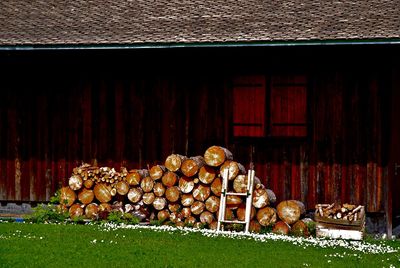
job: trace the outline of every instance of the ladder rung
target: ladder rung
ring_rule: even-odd
[[[247,196],[247,193],[240,193],[230,192],[226,192],[225,195],[236,196]]]
[[[221,220],[221,222],[226,223],[231,223],[242,224],[246,224],[246,222],[245,221],[231,220]]]

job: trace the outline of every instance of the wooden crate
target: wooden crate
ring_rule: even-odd
[[[364,207],[362,207],[359,214],[359,219],[355,221],[351,221],[339,219],[332,219],[325,217],[321,217],[315,214],[316,228],[316,237],[324,237],[336,239],[340,238],[342,239],[361,240],[364,238],[365,226],[365,211]]]

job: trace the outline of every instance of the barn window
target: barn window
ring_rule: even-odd
[[[234,80],[233,91],[233,137],[303,137],[307,135],[307,85],[305,76],[273,76],[268,79],[262,75],[257,76],[247,76],[239,77]]]

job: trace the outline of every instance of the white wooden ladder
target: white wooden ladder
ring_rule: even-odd
[[[249,232],[250,221],[251,215],[251,211],[253,192],[254,180],[255,172],[252,168],[248,172],[247,184],[245,193],[228,192],[229,169],[225,169],[222,175],[222,188],[220,201],[218,221],[217,227],[217,231],[221,231],[221,228],[224,223],[241,224],[245,224],[244,232],[247,233]],[[226,208],[226,204],[227,196],[246,196],[246,202],[245,219],[244,221],[236,220],[226,220],[225,218]]]

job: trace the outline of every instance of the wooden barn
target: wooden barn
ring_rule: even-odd
[[[119,167],[137,168],[163,162],[169,154],[201,155],[210,145],[221,145],[231,150],[237,160],[248,167],[251,161],[255,164],[256,175],[276,193],[278,200],[300,199],[312,210],[317,203],[348,202],[365,205],[368,215],[381,215],[385,220],[388,233],[400,223],[400,181],[400,30],[399,26],[400,6],[394,1],[337,1],[331,2],[287,0],[278,3],[271,1],[108,1],[32,1],[26,2],[5,0],[0,3],[0,196],[0,202],[46,202],[61,185],[65,185],[74,167],[84,162]]]

